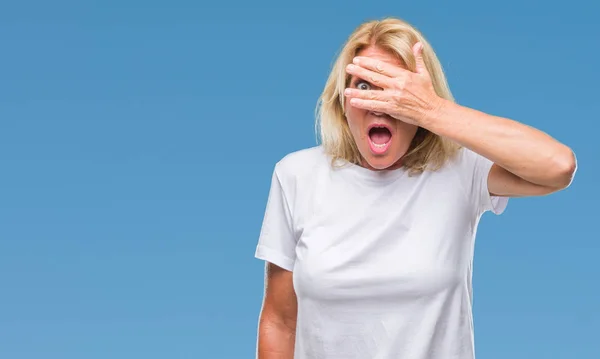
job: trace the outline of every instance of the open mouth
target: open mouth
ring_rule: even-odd
[[[381,124],[373,124],[368,129],[368,134],[370,147],[372,152],[376,154],[381,154],[385,153],[391,143],[392,133],[390,129],[387,125]]]

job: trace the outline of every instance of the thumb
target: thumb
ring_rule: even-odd
[[[413,52],[416,63],[416,72],[421,75],[425,75],[425,76],[429,77],[429,74],[425,65],[422,54],[423,49],[423,45],[422,42],[417,42],[413,47]]]

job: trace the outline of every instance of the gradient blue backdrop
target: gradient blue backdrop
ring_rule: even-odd
[[[204,3],[195,1],[120,1],[38,1],[2,2],[0,14],[0,359],[253,358],[255,349],[257,320],[262,299],[263,263],[253,258],[274,163],[287,153],[314,145],[313,110],[335,54],[349,33],[362,21],[390,16],[404,17],[424,32],[438,52],[457,100],[462,104],[522,121],[541,129],[572,146],[580,160],[576,180],[568,190],[549,197],[513,200],[503,216],[486,215],[479,230],[474,277],[476,344],[479,359],[600,358],[600,319],[598,205],[599,148],[598,133],[599,2],[490,2],[306,1],[301,5],[270,1]]]

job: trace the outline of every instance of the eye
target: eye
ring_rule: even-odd
[[[358,89],[363,90],[369,90],[371,89],[371,85],[367,82],[362,80],[360,80],[356,83],[355,87]]]

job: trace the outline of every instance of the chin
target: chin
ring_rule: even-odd
[[[399,156],[396,151],[395,155],[390,154],[386,156],[375,156],[371,153],[363,153],[362,156],[365,162],[363,165],[364,167],[369,168],[373,170],[387,170],[396,169],[401,167],[401,160],[402,156]]]

